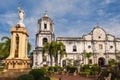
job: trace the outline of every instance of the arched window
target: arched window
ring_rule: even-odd
[[[43,45],[47,42],[48,42],[47,38],[43,38]]]
[[[64,51],[66,51],[66,48],[64,44]]]
[[[73,47],[73,52],[77,51],[77,48],[75,44]]]
[[[44,29],[47,29],[47,23],[44,23]]]

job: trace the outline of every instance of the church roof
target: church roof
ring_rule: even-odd
[[[93,30],[88,34],[93,34],[93,31],[97,29],[101,29],[102,31],[106,33],[106,31],[98,25],[97,26],[93,28]]]
[[[74,41],[78,40],[82,40],[82,38],[80,37],[57,37],[57,39],[56,37],[57,41],[62,40],[68,41],[67,40],[71,41],[76,40]]]

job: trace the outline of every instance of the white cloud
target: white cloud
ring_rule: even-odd
[[[105,3],[108,4],[113,2],[115,0],[105,0]]]
[[[68,14],[66,13],[72,10],[70,9],[73,9],[77,0],[70,0],[72,1],[66,0],[54,0],[48,1],[50,0],[46,0],[42,1],[41,5],[37,5],[37,4],[33,6],[37,6],[35,7],[34,8],[35,11],[33,12],[38,15],[42,12],[42,13],[47,10],[49,14],[53,17],[54,15],[54,17],[57,16],[55,17],[66,15],[64,14]],[[38,4],[39,4],[39,3],[38,2]]]
[[[35,47],[35,41],[36,37],[35,39],[36,35],[35,36],[37,29],[37,20],[35,16],[30,16],[32,17],[27,17],[25,20],[26,27],[29,34],[29,40],[32,45],[32,51]]]
[[[95,20],[93,22],[93,19],[96,19],[94,16],[97,9],[97,12],[100,17],[104,17],[109,15],[109,13],[108,13],[103,9],[100,7],[105,7],[107,3],[108,4],[111,3],[115,0],[108,0],[100,1],[100,3],[99,4],[97,0],[29,0],[27,3],[27,0],[25,4],[23,0],[23,3],[26,10],[25,22],[23,23],[25,24],[30,36],[29,38],[31,43],[32,43],[34,49],[35,45],[35,36],[37,29],[37,22],[39,18],[41,18],[46,10],[48,11],[48,15],[54,20],[55,24],[55,31],[57,36],[82,36],[84,32],[86,35],[88,33],[85,33],[88,29],[89,31],[91,27],[96,27],[94,26],[89,27],[90,25],[94,25],[96,24]],[[118,16],[117,16],[108,20],[108,19],[101,20],[102,22],[101,26],[102,25],[103,25],[102,27],[110,33],[114,35],[119,36],[120,35],[119,30],[120,24],[119,24],[120,22],[118,18]],[[14,13],[10,11],[11,12],[7,11],[10,13],[1,14],[3,15],[0,14],[0,20],[2,23],[9,24],[9,28],[10,28],[15,25],[18,21],[17,11]],[[9,10],[9,7],[13,5],[17,5],[17,3],[13,1],[5,0],[8,2],[4,2],[2,7],[2,4],[3,3],[0,3],[1,5],[0,7],[6,8],[4,10],[6,9]],[[71,19],[71,16],[68,16],[68,15],[72,15],[72,19],[73,18],[77,18],[80,20],[75,20]],[[27,4],[29,6],[31,6],[31,8],[27,8]],[[9,3],[10,1],[10,4],[5,5],[5,3]],[[100,5],[101,3],[105,3],[104,4]],[[98,16],[97,15],[99,21],[100,20]],[[1,34],[0,36],[2,36],[1,32],[0,34]],[[81,20],[84,19],[86,19],[85,20]],[[88,19],[90,20],[88,21],[87,21]],[[4,26],[2,27],[7,27],[5,26]],[[67,18],[65,17],[67,16]],[[90,19],[88,18],[90,17]]]
[[[99,9],[98,11],[97,9],[97,14],[100,16],[104,16],[105,15],[105,11],[104,13],[103,9]]]
[[[0,18],[1,16],[0,21],[2,21],[4,23],[9,25],[10,26],[14,26],[17,21],[17,17],[16,13],[7,13],[0,15]],[[5,27],[4,25],[3,27]],[[8,27],[7,25],[6,27]]]
[[[110,18],[107,22],[106,20],[103,24],[103,26],[108,33],[116,36],[116,37],[120,37],[120,22],[119,18],[120,20],[120,15],[116,16],[112,18]]]
[[[56,37],[62,36],[69,37],[81,37],[81,34],[84,34],[79,31],[81,30],[77,29],[69,29],[68,31],[64,32],[58,32],[56,35]]]

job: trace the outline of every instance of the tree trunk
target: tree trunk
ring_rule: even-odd
[[[61,58],[62,60],[61,56],[59,60],[60,66],[61,67],[62,67],[61,64]]]
[[[52,55],[50,55],[50,61],[51,59],[50,64],[52,66],[53,66],[53,62]]]
[[[58,65],[58,54],[56,54],[55,61],[55,65],[59,66]]]

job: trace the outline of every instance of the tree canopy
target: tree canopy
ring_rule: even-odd
[[[50,57],[50,61],[51,59],[50,63],[52,67],[53,59],[54,57],[55,63],[57,66],[58,64],[58,55],[60,55],[60,59],[66,54],[65,49],[65,47],[63,43],[61,42],[57,42],[53,41],[50,43],[45,43],[43,49],[43,55],[44,53],[48,53],[48,54]]]

